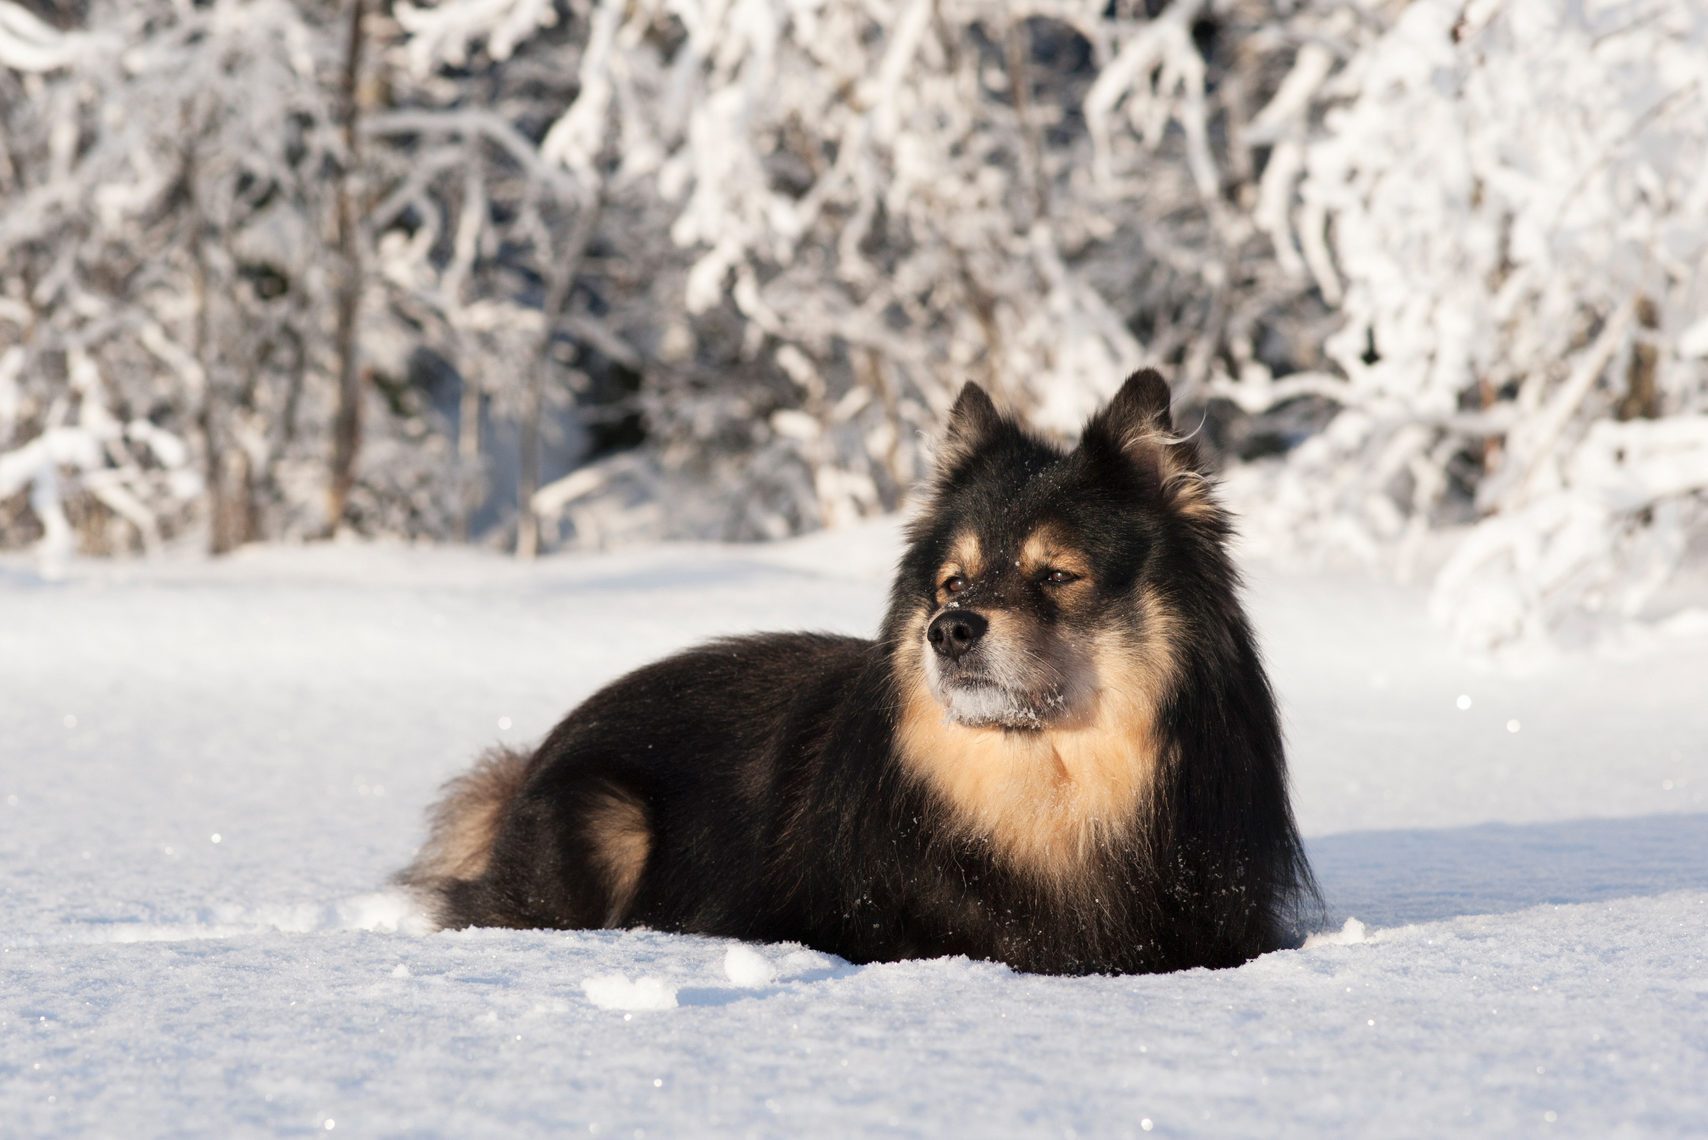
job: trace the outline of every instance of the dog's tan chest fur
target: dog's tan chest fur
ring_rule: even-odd
[[[954,814],[959,833],[988,840],[1005,861],[1054,883],[1071,878],[1113,839],[1125,836],[1134,824],[1157,761],[1147,733],[1129,733],[1113,726],[1028,732],[963,726],[945,721],[940,707],[925,693],[906,713],[901,736],[901,754],[914,773],[936,792]]]
[[[1140,646],[1099,645],[1089,652],[1095,687],[1084,706],[1058,724],[1034,730],[966,726],[949,719],[924,682],[916,653],[917,637],[906,641],[898,662],[903,694],[898,729],[899,753],[905,766],[937,795],[952,816],[951,823],[962,836],[988,840],[1003,861],[1053,886],[1066,887],[1092,866],[1099,853],[1132,836],[1162,764],[1158,715],[1177,670],[1180,630],[1169,608],[1149,589],[1139,599],[1145,633]]]

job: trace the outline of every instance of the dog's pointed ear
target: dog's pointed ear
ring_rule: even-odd
[[[938,451],[938,473],[945,475],[993,439],[1002,427],[1003,419],[990,397],[982,387],[974,382],[969,381],[964,384],[951,409],[943,442]]]
[[[1191,441],[1175,437],[1171,412],[1171,394],[1168,384],[1155,369],[1145,369],[1131,374],[1110,402],[1090,420],[1082,437],[1081,448],[1133,464],[1155,487],[1162,500],[1183,516],[1204,519],[1221,516],[1201,467],[1200,455]]]
[[[1156,369],[1143,369],[1129,376],[1115,396],[1093,419],[1087,429],[1087,436],[1096,431],[1125,451],[1131,442],[1149,436],[1170,434],[1173,428],[1171,414],[1171,393],[1167,383]]]

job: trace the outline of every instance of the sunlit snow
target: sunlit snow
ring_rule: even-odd
[[[1297,809],[1330,909],[1310,945],[1227,971],[1144,977],[1049,979],[958,959],[855,967],[809,949],[632,932],[467,931],[432,934],[385,879],[410,857],[437,786],[493,741],[498,708],[515,721],[510,740],[535,739],[570,705],[624,670],[701,637],[764,627],[872,631],[882,609],[896,534],[891,524],[763,548],[674,547],[521,566],[480,553],[381,546],[247,551],[217,563],[72,563],[63,582],[45,583],[28,560],[0,560],[0,1121],[7,1136],[111,1133],[217,1136],[326,1130],[355,1135],[829,1135],[861,1130],[906,1135],[1341,1135],[1451,1133],[1685,1134],[1708,1118],[1708,857],[1708,707],[1700,693],[1708,642],[1687,626],[1611,657],[1558,658],[1517,677],[1458,655],[1424,618],[1421,593],[1345,576],[1306,577],[1253,567],[1251,601],[1287,718]]]

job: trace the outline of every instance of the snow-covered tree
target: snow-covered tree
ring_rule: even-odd
[[[35,521],[58,546],[69,533],[65,512],[76,511],[87,543],[100,550],[155,546],[200,506],[213,550],[226,549],[261,533],[262,488],[303,476],[288,461],[315,399],[307,379],[318,367],[328,283],[327,246],[316,233],[325,208],[327,166],[337,161],[318,39],[297,5],[280,0],[227,0],[199,8],[147,1],[94,5],[85,30],[58,31],[11,3],[0,3],[0,58],[6,159],[0,171],[0,397],[0,497],[29,486]]]
[[[1701,525],[1708,460],[1708,17],[1682,0],[1305,0],[1019,0],[322,0],[92,0],[87,18],[61,27],[0,0],[0,538],[129,548],[205,523],[216,547],[349,525],[371,532],[591,544],[662,535],[772,537],[894,508],[928,461],[925,442],[960,383],[977,378],[1043,428],[1068,432],[1134,364],[1165,366],[1247,507],[1247,530],[1282,550],[1347,550],[1399,567],[1439,558],[1438,611],[1472,642],[1541,636],[1586,611],[1639,609]],[[327,441],[360,419],[360,451]]]
[[[1221,15],[1205,3],[1175,3],[1157,18],[1108,4],[869,3],[754,0],[738,4],[597,2],[574,13],[588,22],[577,98],[544,138],[541,155],[604,190],[606,201],[656,202],[644,220],[667,228],[675,250],[657,248],[655,230],[621,229],[611,240],[643,251],[652,288],[612,299],[618,311],[644,305],[645,319],[607,322],[632,346],[648,377],[643,396],[654,447],[646,458],[622,456],[549,489],[538,503],[550,514],[566,509],[581,533],[611,530],[605,495],[628,517],[637,499],[658,507],[652,526],[726,537],[777,535],[891,508],[924,465],[920,446],[961,381],[975,377],[1047,428],[1071,429],[1131,366],[1145,359],[1177,362],[1191,384],[1207,378],[1219,354],[1285,365],[1273,316],[1309,288],[1266,269],[1258,229],[1225,201],[1252,172],[1245,154],[1227,162],[1236,83],[1214,93],[1198,40]],[[549,9],[538,4],[449,1],[403,15],[430,59],[512,48]]]
[[[1708,488],[1708,18],[1699,5],[1643,0],[1563,6],[1543,0],[1423,0],[1397,9],[1391,25],[1339,19],[1341,66],[1326,47],[1302,49],[1292,73],[1291,159],[1272,159],[1263,179],[1268,221],[1283,261],[1311,277],[1342,320],[1327,346],[1334,373],[1274,377],[1256,368],[1220,389],[1254,411],[1307,392],[1340,406],[1325,429],[1289,452],[1266,495],[1271,526],[1320,539],[1324,530],[1408,558],[1439,528],[1472,525],[1453,547],[1436,585],[1436,611],[1470,641],[1487,644],[1537,636],[1584,611],[1638,609],[1704,522],[1702,491]]]
[[[153,547],[172,534],[202,529],[215,553],[258,537],[312,536],[344,523],[365,531],[444,537],[460,529],[481,497],[482,439],[503,423],[554,421],[524,414],[535,375],[557,368],[555,323],[542,320],[543,295],[573,278],[563,248],[585,204],[564,189],[573,180],[537,158],[538,135],[573,94],[572,82],[542,65],[420,79],[398,65],[405,33],[370,4],[229,0],[191,6],[168,0],[93,5],[81,29],[61,29],[0,0],[0,71],[6,147],[0,178],[0,496],[0,528],[15,538],[46,534],[58,557],[79,537],[87,550]],[[441,390],[461,386],[474,418],[462,424]]]

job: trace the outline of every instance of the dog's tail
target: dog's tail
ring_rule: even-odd
[[[441,895],[452,883],[477,879],[485,872],[508,809],[524,782],[531,754],[499,746],[485,752],[470,771],[448,782],[430,815],[428,838],[412,863],[394,878],[399,884],[432,896]]]

